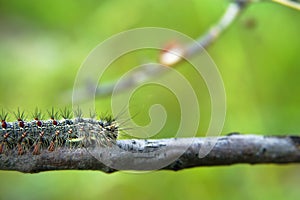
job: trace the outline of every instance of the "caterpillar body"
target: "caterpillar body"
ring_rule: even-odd
[[[50,120],[41,120],[41,112],[36,109],[35,113],[33,115],[33,120],[29,121],[25,121],[24,113],[19,110],[15,114],[17,120],[13,122],[8,122],[6,121],[8,114],[3,111],[0,114],[1,125],[0,132],[0,154],[7,154],[14,153],[21,155],[28,153],[35,155],[39,155],[42,150],[54,151],[58,148],[62,147],[77,148],[96,146],[103,146],[101,147],[111,146],[116,143],[118,135],[118,123],[111,117],[105,117],[97,121],[93,115],[91,118],[83,118],[82,112],[79,109],[75,114],[76,118],[71,118],[71,112],[66,109],[61,111],[61,115],[62,119],[58,120],[60,114],[53,109],[49,112]]]

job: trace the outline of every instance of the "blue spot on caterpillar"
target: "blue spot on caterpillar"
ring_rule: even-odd
[[[71,111],[67,109],[61,110],[57,113],[52,107],[52,110],[48,112],[50,119],[48,120],[42,120],[42,114],[37,108],[32,116],[33,120],[29,121],[25,121],[25,114],[18,109],[14,114],[17,120],[13,122],[7,122],[8,113],[3,110],[0,113],[1,126],[0,131],[0,154],[4,154],[17,153],[19,156],[27,153],[31,153],[34,155],[39,155],[42,150],[55,151],[55,149],[62,147],[76,148],[89,147],[97,145],[105,147],[115,145],[118,135],[118,125],[116,120],[109,116],[96,121],[94,114],[89,118],[83,118],[83,115],[80,109],[74,112],[75,118],[71,118]],[[63,118],[59,120],[59,115]]]

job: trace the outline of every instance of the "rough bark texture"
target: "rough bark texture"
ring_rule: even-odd
[[[179,138],[151,140],[119,140],[116,147],[100,147],[91,149],[81,148],[74,149],[62,148],[52,152],[44,151],[39,155],[33,155],[29,154],[21,155],[8,155],[0,154],[0,170],[11,170],[29,173],[35,173],[43,171],[60,170],[98,170],[108,173],[120,170],[179,170],[192,167],[209,166],[228,165],[242,163],[256,164],[265,163],[274,163],[278,164],[285,163],[300,163],[300,136],[269,136],[247,135],[231,134],[233,135],[211,138]],[[209,150],[208,154],[201,158],[198,151],[205,149]]]

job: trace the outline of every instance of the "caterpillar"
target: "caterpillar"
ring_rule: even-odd
[[[72,114],[71,111],[66,108],[56,112],[53,107],[48,113],[50,119],[46,120],[42,120],[42,112],[36,108],[31,121],[25,121],[25,113],[18,108],[17,112],[13,112],[17,121],[11,122],[7,122],[8,113],[3,110],[0,113],[1,126],[0,131],[0,154],[7,154],[14,153],[18,155],[23,155],[29,153],[36,155],[40,155],[42,150],[46,150],[50,152],[54,151],[58,148],[62,147],[77,148],[83,148],[97,146],[107,147],[115,144],[118,136],[118,124],[115,119],[110,116],[106,116],[99,120],[95,119],[95,114],[90,114],[90,118],[84,118],[81,110],[77,109],[74,113],[75,118],[71,118]]]

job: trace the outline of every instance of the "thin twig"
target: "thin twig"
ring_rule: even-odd
[[[176,67],[181,62],[183,57],[188,58],[192,57],[196,54],[200,54],[204,49],[206,49],[217,40],[222,33],[235,21],[250,3],[259,2],[259,0],[235,0],[230,3],[222,16],[219,21],[215,24],[206,32],[197,39],[195,43],[191,44],[179,44],[167,49],[160,54],[159,59],[160,64],[168,66]],[[135,71],[120,83],[119,82],[119,86],[115,92],[120,92],[127,89],[134,87],[158,75],[162,75],[166,70],[160,67],[156,67],[152,64],[148,64],[139,69]],[[117,81],[112,81],[107,83],[102,83],[97,89],[95,94],[98,97],[110,95],[114,91]],[[275,2],[288,7],[298,10],[300,10],[300,4],[297,2],[289,0],[269,0]],[[86,94],[87,91],[94,91],[90,89],[89,81],[87,79],[86,87],[81,89],[83,91],[78,91],[78,93]],[[85,101],[84,96],[80,99],[75,99],[78,101]]]
[[[300,3],[298,2],[293,1],[289,0],[270,0],[272,1],[288,7],[295,9],[300,11]]]
[[[13,155],[0,155],[0,170],[11,170],[29,173],[35,173],[44,171],[61,170],[97,170],[109,173],[120,170],[150,170],[154,169],[161,170],[179,170],[194,167],[228,165],[242,163],[254,164],[273,163],[279,164],[288,163],[300,163],[300,136],[271,136],[245,135],[233,134],[233,135],[211,138],[189,138],[146,140],[118,140],[118,148],[109,147],[103,148],[99,148],[87,151],[87,149],[81,148],[74,149],[62,148],[52,152],[45,151],[38,155],[25,154],[21,156]],[[203,148],[207,147],[211,144],[212,140],[216,140],[215,147],[204,157],[199,159],[199,151]],[[99,155],[101,162],[94,155]],[[108,165],[102,163],[109,163],[109,167]]]
[[[220,20],[215,24],[206,32],[197,39],[195,41],[197,42],[190,44],[178,44],[179,46],[176,45],[171,48],[166,48],[160,55],[159,59],[159,63],[166,66],[170,66],[175,67],[185,58],[190,58],[196,54],[200,54],[203,50],[212,44],[237,18],[240,14],[252,0],[235,0],[229,4],[226,10]],[[138,85],[158,75],[162,75],[166,70],[160,67],[150,64],[148,64],[128,75],[126,79],[122,80],[123,81],[117,85],[121,86],[114,92],[119,92],[133,87]],[[103,83],[99,85],[96,91],[96,96],[98,97],[110,95],[114,90],[117,81],[111,81],[113,82]],[[81,89],[83,91],[76,91],[79,93],[85,94],[90,91],[95,92],[91,89],[89,80],[86,81],[86,87]],[[85,101],[84,97],[81,99],[75,99],[78,101]],[[86,94],[81,96],[87,96]]]
[[[246,5],[252,1],[246,0],[236,0],[229,4],[224,14],[216,24],[212,26],[209,30],[197,39],[195,43],[189,44],[178,44],[181,45],[186,45],[186,47],[179,47],[175,45],[174,48],[168,49],[160,55],[159,62],[164,65],[169,66],[175,67],[182,61],[183,57],[189,58],[199,53],[213,43],[232,23],[246,6]],[[135,72],[120,84],[118,85],[122,85],[122,88],[118,88],[119,91],[129,89],[127,88],[133,87],[155,76],[163,74],[163,68],[154,66],[150,64],[145,66],[139,70]],[[108,95],[112,93],[115,85],[113,82],[108,84],[104,84],[98,87],[96,92],[96,96],[100,97],[101,96]]]
[[[191,56],[197,53],[199,53],[204,49],[202,48],[206,48],[214,42],[215,42],[218,37],[235,21],[240,14],[246,7],[248,4],[252,2],[253,1],[247,0],[237,0],[229,4],[225,12],[218,22],[214,25],[204,34],[197,39],[197,43],[193,44],[190,44],[186,50],[186,52],[187,56]]]

